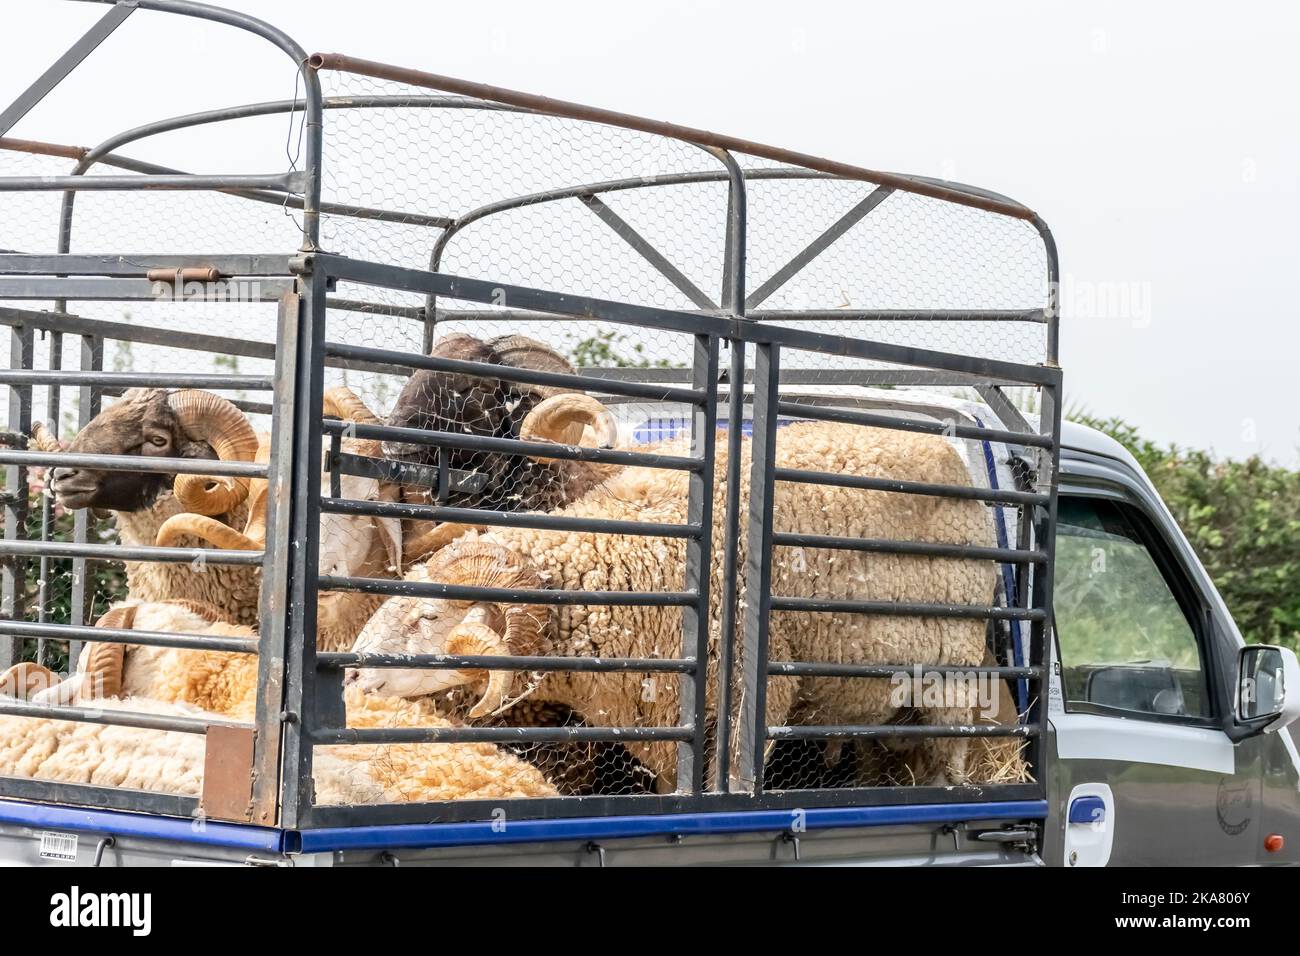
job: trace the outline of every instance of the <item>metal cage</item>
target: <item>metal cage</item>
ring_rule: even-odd
[[[0,791],[14,797],[300,828],[492,819],[502,800],[323,805],[313,795],[317,748],[397,744],[602,745],[655,742],[676,748],[675,792],[584,793],[510,802],[512,819],[1044,799],[1044,682],[1061,416],[1056,251],[1048,226],[1026,206],[974,187],[865,169],[699,130],[333,54],[309,55],[283,33],[251,17],[185,0],[114,2],[101,21],[0,118],[0,137],[137,9],[248,31],[287,54],[300,96],[168,118],[120,133],[91,148],[0,138],[19,172],[0,177],[0,191],[25,217],[39,215],[25,197],[57,196],[48,250],[11,224],[0,239],[0,322],[10,327],[10,361],[0,380],[8,392],[0,670],[25,653],[41,661],[88,640],[257,654],[260,685],[252,723],[0,700],[0,715],[96,722],[206,736],[208,776],[199,796],[6,776]],[[768,642],[774,613],[984,620],[1008,637],[1006,659],[974,666],[923,665],[916,673],[966,672],[1016,683],[1020,720],[1003,725],[767,723],[765,700],[771,678],[884,679],[915,664],[772,659]],[[323,513],[658,538],[684,542],[685,578],[678,590],[498,589],[329,573],[317,566]],[[562,606],[676,609],[681,644],[660,657],[385,657],[316,649],[318,595],[347,592]],[[341,422],[318,413],[328,381],[401,381],[417,369],[492,376],[508,383],[584,389],[617,405],[670,407],[690,454],[541,445],[514,438]],[[673,682],[681,710],[673,726],[517,725],[349,728],[341,697],[345,668],[478,669],[644,675]],[[93,515],[77,511],[70,540],[55,540],[56,502],[27,494],[29,469],[59,467],[261,478],[271,483],[264,551],[126,546],[96,539]],[[73,399],[78,429],[129,388],[220,390],[270,426],[267,463],[33,451],[27,444],[35,417],[57,424]],[[634,521],[458,507],[448,496],[453,449],[685,472],[685,521]],[[121,560],[261,568],[259,637],[246,640],[94,628],[94,567]],[[776,748],[938,737],[1026,739],[1032,780],[954,785],[794,785],[772,777]],[[997,529],[997,547],[789,531],[774,526],[776,489],[801,484],[984,502]],[[996,563],[999,596],[986,604],[773,594],[772,569],[782,548],[972,560]],[[778,429],[792,419],[935,434],[963,447],[982,483],[956,485],[778,466]],[[267,117],[298,124],[302,161],[281,174],[196,174],[132,158],[122,150],[156,137]],[[650,351],[636,364],[591,363],[572,374],[460,362],[428,354],[443,331],[481,328],[556,333],[578,328]],[[159,195],[194,214],[187,233],[160,251],[113,244],[113,213]],[[247,331],[150,325],[93,314],[104,302],[209,315],[235,301]],[[245,237],[203,232],[198,196],[221,204],[221,219],[285,210],[264,235],[293,232],[298,247],[234,247]],[[430,487],[429,503],[359,501],[341,494],[344,475],[382,475]],[[435,449],[435,469],[345,453],[342,437],[411,443]],[[387,175],[391,126],[429,133],[418,156],[429,177]],[[106,345],[159,348],[166,370],[105,370]],[[260,372],[174,370],[188,354],[256,362]],[[489,134],[528,154],[493,157],[455,177]],[[70,568],[67,612],[52,613],[54,580]],[[1011,389],[1034,395],[1037,417],[1020,411]],[[955,389],[974,395],[984,411],[953,403]],[[876,221],[868,244],[834,258]],[[352,173],[346,158],[363,153],[373,168]]]

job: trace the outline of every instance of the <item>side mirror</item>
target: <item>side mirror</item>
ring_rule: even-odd
[[[1249,734],[1275,732],[1287,726],[1300,716],[1300,662],[1290,649],[1275,646],[1256,645],[1244,647],[1240,652],[1237,683],[1236,720],[1239,728]]]

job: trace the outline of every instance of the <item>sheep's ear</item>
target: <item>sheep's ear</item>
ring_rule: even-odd
[[[378,517],[374,519],[378,526],[385,548],[389,564],[399,576],[402,572],[402,563],[403,549],[401,519]]]

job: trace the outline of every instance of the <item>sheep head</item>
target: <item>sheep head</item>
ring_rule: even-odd
[[[373,615],[353,645],[354,653],[369,655],[530,655],[539,651],[550,617],[541,606],[432,598],[391,598]],[[374,667],[348,670],[345,683],[379,695],[412,698],[427,696],[459,686],[486,681],[485,691],[468,716],[475,718],[492,714],[508,704],[513,672],[484,670],[423,670]],[[427,564],[423,578],[432,582],[502,588],[540,588],[541,578],[528,559],[498,544],[473,539],[439,553]]]
[[[209,392],[191,389],[169,392],[159,389],[132,389],[88,423],[68,446],[68,453],[154,457],[199,458],[244,461],[253,460],[258,440],[245,416],[232,403]],[[66,509],[100,508],[129,512],[147,509],[167,489],[170,476],[162,471],[146,473],[59,467],[52,472],[50,488]],[[189,511],[207,515],[224,515],[239,505],[249,494],[249,479],[180,474],[175,480],[175,493]]]
[[[568,389],[509,382],[487,375],[420,370],[408,380],[389,418],[389,425],[503,438],[518,438],[522,422],[542,402],[558,394],[570,394]],[[446,449],[448,467],[483,476],[483,487],[473,492],[452,492],[452,505],[514,509],[536,506],[534,490],[549,483],[550,476],[537,474],[537,466],[522,456],[465,449]],[[574,374],[575,368],[564,357],[543,343],[522,335],[503,336],[485,342],[464,333],[439,338],[431,352],[434,357],[559,373]],[[385,456],[430,466],[437,461],[438,448],[403,442],[385,442]],[[427,501],[427,492],[408,487],[408,501]]]
[[[401,525],[399,519],[378,517],[360,519],[349,515],[321,514],[318,567],[323,574],[354,576],[379,574],[390,567],[399,572],[402,561]],[[252,483],[247,524],[242,532],[201,513],[184,513],[172,516],[158,530],[156,544],[163,547],[176,546],[184,536],[195,536],[219,549],[260,550],[265,547],[266,533],[268,481],[256,478]],[[328,390],[323,397],[323,413],[343,420],[366,424],[378,424],[379,418],[346,386]],[[398,500],[398,487],[366,476],[342,475],[340,481],[342,497],[357,500]],[[379,442],[348,438],[343,440],[344,450],[370,457],[379,457]],[[256,461],[269,461],[269,445],[263,443],[257,448]],[[365,524],[373,528],[373,534],[361,530]]]
[[[403,388],[388,418],[388,425],[425,430],[462,431],[477,435],[499,436],[508,431],[507,413],[501,381],[482,376],[425,369],[414,373]],[[429,353],[432,357],[487,364],[501,364],[500,358],[488,344],[468,334],[458,333],[440,338]],[[437,450],[422,445],[387,440],[383,445],[384,454],[389,457],[420,462],[431,461]],[[472,451],[451,449],[452,467],[464,468],[472,464]]]

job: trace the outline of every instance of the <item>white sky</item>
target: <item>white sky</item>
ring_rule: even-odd
[[[1005,193],[1037,209],[1054,228],[1065,276],[1062,358],[1070,401],[1096,414],[1124,416],[1153,438],[1204,447],[1235,458],[1257,452],[1292,465],[1300,461],[1300,313],[1287,285],[1299,261],[1300,126],[1295,94],[1300,85],[1300,12],[1284,4],[962,3],[595,3],[406,3],[395,0],[227,0],[287,30],[309,51],[333,50],[709,128],[873,167],[957,179]],[[10,134],[86,145],[144,120],[216,106],[290,96],[280,54],[232,32],[138,12],[62,87]],[[7,4],[0,101],[9,102],[104,11],[98,4],[31,0]],[[1109,312],[1092,305],[1097,296],[1125,295]]]

